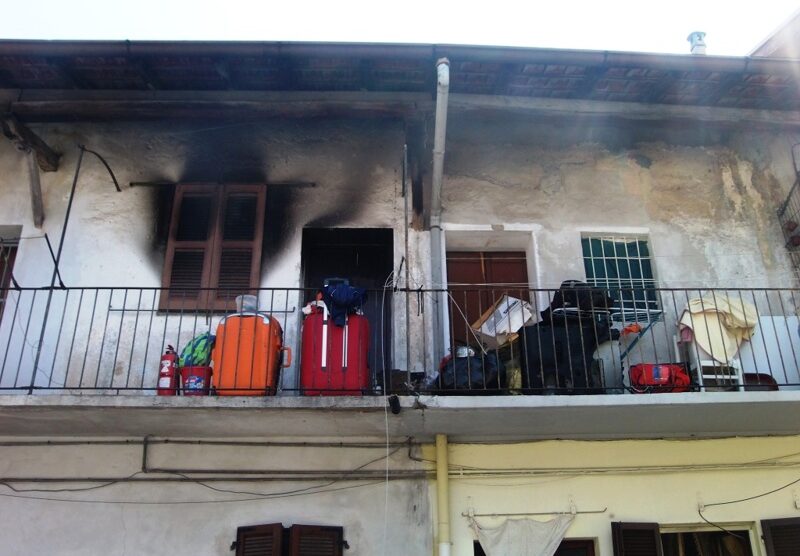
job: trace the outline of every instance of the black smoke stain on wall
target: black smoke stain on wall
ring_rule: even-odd
[[[201,183],[257,183],[267,181],[267,150],[264,138],[269,136],[268,129],[253,123],[249,125],[232,125],[206,131],[198,131],[190,136],[182,175],[179,181]]]
[[[275,186],[267,188],[264,230],[264,236],[262,252],[262,264],[278,256],[285,248],[298,225],[294,220],[295,208],[298,203],[300,190],[292,187]]]

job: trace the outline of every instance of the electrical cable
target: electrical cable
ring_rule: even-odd
[[[797,479],[775,489],[756,495],[740,499],[714,503],[704,504],[703,509],[711,507],[733,504],[744,502],[767,496],[785,489],[796,484],[800,483],[800,478]]]
[[[51,489],[21,489],[14,487],[10,482],[0,481],[0,485],[4,486],[16,493],[41,492],[48,493],[73,492],[82,492],[95,490],[121,483],[128,479],[132,479],[143,472],[138,471],[122,479],[118,479],[106,482],[101,484],[88,487]]]
[[[305,488],[288,491],[281,493],[269,493],[246,491],[237,491],[215,487],[201,481],[194,479],[189,476],[182,473],[174,472],[167,472],[167,473],[179,476],[211,490],[218,492],[243,495],[270,497],[286,494],[294,494],[302,492],[306,492],[314,489],[327,487],[346,479],[335,479],[325,483]],[[382,455],[344,473],[354,473],[395,453],[403,447],[401,446],[394,449],[390,454]]]
[[[800,478],[799,478],[779,487],[763,493],[739,499],[713,503],[703,504],[702,508],[698,508],[698,514],[702,520],[720,530],[741,540],[745,540],[740,536],[726,529],[719,525],[708,520],[702,513],[707,508],[725,505],[735,504],[752,500],[767,496],[783,490],[796,484],[800,483]]]
[[[385,324],[385,305],[387,288],[393,287],[396,282],[394,269],[384,281],[381,304],[381,360],[384,371],[383,376],[383,398],[384,420],[386,452],[385,457],[384,518],[382,538],[382,548],[384,556],[386,552],[388,529],[389,498],[390,450],[390,442],[388,408],[388,391],[389,385],[387,380],[386,365],[384,330]]]
[[[705,518],[700,509],[698,509],[698,514],[700,518],[708,524],[726,533],[727,534],[743,541],[745,541],[745,539],[739,535],[717,524],[712,522]]]
[[[317,489],[323,489],[346,479],[336,479],[320,485],[314,485],[309,487],[280,492],[257,492],[232,490],[215,487],[182,473],[167,471],[167,474],[177,476],[197,484],[210,490],[217,492],[269,498],[293,495]],[[138,471],[122,479],[117,479],[93,486],[70,489],[19,489],[8,482],[0,482],[4,486],[17,493],[32,492],[80,492],[99,489],[118,484],[142,474],[142,471]],[[372,464],[382,460],[388,456],[382,455],[362,464],[354,469],[344,472],[345,475],[359,471]],[[406,446],[397,447],[387,455],[391,456]]]
[[[219,500],[198,500],[158,502],[148,501],[112,500],[89,500],[57,498],[40,496],[28,496],[17,494],[0,493],[0,497],[17,498],[31,500],[40,500],[56,502],[100,504],[127,505],[182,505],[205,504],[215,504],[234,503],[254,501],[261,501],[268,499],[288,498],[298,496],[329,493],[375,485],[384,482],[383,481],[372,481],[356,485],[350,485],[329,489],[321,490],[313,492],[305,492],[275,496],[271,497],[259,496],[241,499]]]
[[[285,498],[304,495],[319,494],[383,483],[383,480],[371,481],[358,485],[351,485],[332,489],[328,487],[347,479],[338,479],[319,485],[313,485],[308,487],[286,491],[268,493],[262,492],[239,491],[219,488],[181,473],[170,472],[169,474],[177,476],[210,490],[221,493],[250,496],[250,498],[230,500],[157,502],[110,501],[92,500],[63,499],[35,496],[20,496],[19,493],[34,492],[49,493],[72,492],[80,492],[97,490],[121,483],[142,473],[140,470],[123,479],[119,479],[96,485],[71,489],[20,489],[6,482],[0,482],[0,485],[7,487],[17,494],[0,493],[0,496],[55,501],[87,503],[126,504],[159,505],[180,504],[239,502],[257,500]],[[385,458],[384,454],[348,471],[354,473]],[[388,454],[392,455],[404,447],[400,445]]]

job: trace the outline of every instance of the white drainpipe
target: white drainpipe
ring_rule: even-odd
[[[451,552],[450,523],[449,486],[448,437],[444,434],[436,434],[436,471],[437,493],[438,534],[439,544],[438,556],[450,556]]]
[[[443,288],[444,284],[443,274],[444,254],[442,250],[442,240],[441,217],[442,205],[441,200],[446,134],[448,98],[450,77],[449,62],[446,58],[442,58],[437,61],[437,88],[433,156],[433,167],[430,214],[431,268],[431,284],[434,289]],[[444,355],[444,341],[443,337],[444,325],[447,321],[447,299],[445,293],[434,296],[437,306],[435,311],[433,352],[435,365]]]

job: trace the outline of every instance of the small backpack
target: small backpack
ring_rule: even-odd
[[[215,340],[215,336],[208,332],[205,332],[195,337],[185,346],[181,352],[178,363],[180,367],[204,366],[208,366],[211,358],[211,353]]]

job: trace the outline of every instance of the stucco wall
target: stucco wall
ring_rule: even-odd
[[[789,487],[770,495],[735,504],[709,507],[714,503],[741,499],[767,492],[796,480],[800,460],[797,455],[798,437],[780,438],[739,438],[712,440],[587,442],[561,441],[497,445],[449,445],[451,517],[453,556],[472,556],[474,535],[462,513],[571,512],[570,503],[579,511],[607,510],[603,513],[576,515],[566,534],[566,538],[594,539],[600,555],[612,554],[611,522],[655,522],[666,528],[689,530],[698,527],[714,528],[705,524],[698,514],[699,504],[710,505],[702,513],[711,522],[741,529],[753,528],[754,555],[764,554],[760,540],[759,520],[800,516],[797,504],[797,488]],[[479,517],[477,522],[486,527],[499,526],[507,517]],[[426,458],[435,458],[434,449],[425,449]],[[529,518],[545,521],[551,517],[541,514]],[[435,499],[435,483],[431,482],[431,498]],[[518,470],[511,476],[501,477],[510,470]]]
[[[86,124],[73,126],[47,125],[36,129],[63,156],[59,172],[41,174],[46,217],[43,229],[57,244],[78,154],[78,142],[103,153],[123,186],[123,193],[116,193],[106,171],[92,155],[85,156],[62,259],[61,274],[67,286],[132,288],[160,286],[165,249],[156,234],[158,193],[155,187],[125,187],[130,182],[315,182],[316,187],[277,186],[269,188],[261,286],[267,288],[291,288],[264,295],[262,308],[294,309],[285,318],[281,315],[286,345],[297,346],[304,295],[290,289],[301,287],[301,244],[303,227],[372,227],[393,229],[395,270],[404,255],[403,199],[401,193],[403,126],[397,121],[286,121],[282,122],[211,125]],[[3,385],[26,384],[33,364],[32,345],[37,343],[46,296],[28,293],[19,299],[18,318],[3,320],[0,335],[7,339],[14,326],[18,337],[10,343],[9,361],[19,361],[21,372],[3,376]],[[0,222],[23,225],[23,238],[42,235],[32,226],[29,207],[28,174],[23,154],[15,151],[9,142],[0,144],[3,201],[0,205]],[[91,383],[97,375],[99,385],[120,385],[120,376],[112,383],[113,372],[122,375],[122,383],[141,384],[141,369],[155,368],[163,343],[156,337],[143,362],[145,348],[141,331],[136,349],[125,348],[105,360],[132,360],[132,373],[102,364],[95,366],[100,350],[94,349],[86,366],[81,359],[69,373],[74,377],[88,373]],[[49,285],[53,265],[43,240],[26,238],[20,244],[14,274],[23,287]],[[77,293],[69,300],[64,292],[54,295],[51,312],[80,320],[76,337],[86,337],[95,292],[88,292],[79,317]],[[104,342],[115,353],[117,339],[132,341],[136,329],[151,321],[146,313],[137,324],[135,311],[123,315],[111,312]],[[428,261],[426,236],[411,230],[408,252],[414,284],[426,284]],[[414,370],[423,370],[422,339],[430,325],[415,306],[410,312],[412,338],[408,345]],[[171,343],[181,346],[210,323],[166,323],[156,314],[151,328],[168,330]],[[121,289],[115,293],[101,292],[95,319],[103,324],[105,307],[122,308],[126,292]],[[394,327],[395,368],[406,368],[406,322]],[[49,370],[58,340],[55,326],[47,335],[39,369]],[[153,308],[153,293],[129,290],[126,307]],[[297,364],[282,374],[282,387],[296,388]],[[396,295],[393,308],[396,315],[405,315],[405,296]],[[144,385],[153,387],[153,376],[147,376]],[[63,377],[56,377],[55,384],[64,384]]]
[[[250,493],[236,494],[217,492],[197,484],[172,482],[141,484],[125,483],[83,492],[22,492],[11,498],[12,490],[2,486],[2,522],[3,554],[100,554],[125,555],[151,554],[228,555],[239,526],[273,523],[341,526],[350,548],[346,553],[353,556],[431,554],[431,530],[426,482],[422,480],[391,481],[388,485],[379,478],[356,481],[237,481],[205,483],[212,487]],[[379,471],[385,468],[386,448],[378,444],[369,448],[313,448],[234,446],[184,446],[150,445],[148,460],[151,467],[197,469],[274,469],[347,471],[360,468]],[[0,477],[126,477],[133,474],[139,479],[156,476],[178,478],[178,475],[141,473],[142,446],[78,446],[0,447]],[[390,469],[419,469],[418,464],[407,459],[406,447],[391,448]],[[17,489],[80,489],[101,483],[62,483],[14,484]],[[44,497],[62,501],[34,500],[26,497]],[[259,493],[284,493],[271,497],[260,497]]]
[[[451,113],[447,145],[443,198],[446,248],[519,249],[526,251],[531,287],[556,287],[563,279],[584,278],[580,238],[582,233],[619,233],[646,236],[651,244],[657,281],[666,287],[796,287],[774,212],[794,182],[789,146],[799,138],[784,132],[703,129],[678,125],[571,124],[502,114],[480,115]],[[55,242],[59,234],[80,142],[104,154],[123,185],[133,181],[315,182],[315,188],[273,187],[268,192],[267,230],[262,271],[262,286],[292,288],[301,285],[302,227],[387,227],[394,230],[394,269],[399,268],[404,252],[403,200],[401,190],[402,121],[289,120],[260,122],[137,124],[35,124],[34,129],[64,155],[59,172],[41,174],[46,216],[44,228]],[[86,155],[60,271],[69,286],[159,286],[165,250],[156,237],[157,191],[148,187],[127,188],[117,194],[99,161]],[[393,303],[393,368],[430,371],[437,364],[430,352],[433,298],[409,296],[409,335],[404,320],[406,295],[395,295]],[[0,143],[0,224],[22,224],[24,237],[41,235],[31,224],[27,172],[23,155],[7,142]],[[136,313],[112,314],[106,338],[110,362],[116,357],[133,361],[134,373],[90,361],[102,385],[119,385],[120,378],[137,384],[154,367],[162,346],[154,344],[142,362],[144,348],[124,346],[120,355],[114,353],[118,336],[123,343],[134,337]],[[20,300],[20,318],[2,320],[0,338],[29,329],[25,342],[13,340],[9,357],[21,369],[16,382],[27,385],[46,295],[38,295],[37,308],[29,324],[24,319],[33,300]],[[52,268],[42,239],[22,240],[14,273],[23,286],[48,285]],[[410,287],[439,287],[430,282],[429,234],[410,230]],[[297,310],[284,320],[286,343],[296,346],[301,325]],[[47,334],[40,369],[51,368],[57,340],[55,330]],[[276,306],[299,309],[304,301],[288,290],[270,298]],[[172,331],[170,339],[182,346],[197,330],[195,325]],[[297,364],[281,375],[283,388],[296,387]],[[67,301],[65,294],[56,294],[52,311],[62,311]],[[791,315],[796,309],[791,298],[781,312]],[[122,306],[122,291],[112,306]],[[141,304],[151,306],[150,293]]]
[[[445,174],[443,222],[453,225],[538,226],[532,232],[536,244],[535,276],[529,277],[534,287],[557,287],[561,280],[584,277],[580,239],[582,233],[597,232],[648,236],[654,256],[656,277],[663,287],[790,287],[795,285],[775,213],[794,181],[790,154],[794,136],[775,133],[721,133],[695,137],[690,128],[682,135],[652,128],[646,134],[635,128],[594,127],[572,129],[568,122],[552,123],[500,116],[478,120],[454,117],[449,129]],[[491,247],[502,248],[502,243],[494,241]]]

